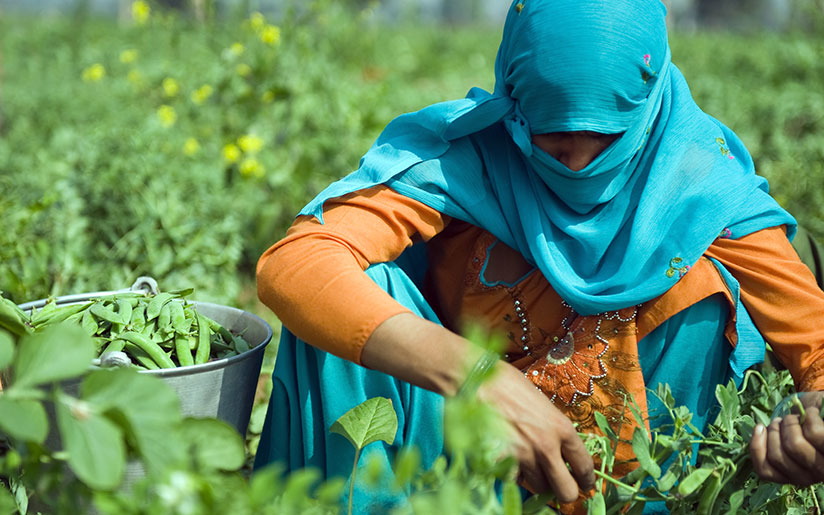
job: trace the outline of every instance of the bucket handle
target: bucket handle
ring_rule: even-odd
[[[54,299],[57,304],[63,304],[86,301],[93,298],[122,293],[135,292],[154,295],[158,294],[158,288],[157,281],[153,278],[149,276],[139,276],[129,288],[112,291],[106,291],[59,296]],[[41,308],[51,299],[41,299],[18,305],[18,307],[24,311]]]

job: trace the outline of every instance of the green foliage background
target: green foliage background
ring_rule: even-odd
[[[380,22],[370,8],[353,12],[330,0],[316,0],[287,11],[277,20],[248,15],[201,23],[154,9],[145,23],[97,19],[84,12],[53,18],[2,13],[0,26],[0,290],[17,303],[48,296],[126,287],[139,275],[153,275],[164,289],[196,287],[195,298],[266,312],[254,299],[254,266],[259,254],[282,236],[297,211],[325,185],[355,168],[360,157],[391,117],[437,101],[460,97],[473,85],[491,89],[500,28]],[[824,237],[824,39],[815,31],[805,34],[671,34],[673,60],[685,74],[698,105],[733,128],[751,149],[758,171],[769,179],[775,197],[820,239]],[[730,480],[728,490],[775,501],[777,513],[798,501],[794,489],[757,485],[746,469],[725,466],[744,451],[742,435],[756,412],[720,398],[727,419],[740,424],[702,459],[718,461]],[[467,467],[466,475],[493,484],[492,467]],[[776,395],[779,386],[765,384],[748,402]],[[129,503],[112,498],[112,512],[122,512]],[[421,479],[434,485],[450,475],[432,474]],[[249,432],[259,431],[261,409],[257,409]],[[439,498],[421,498],[419,502],[437,505]],[[451,473],[466,485],[472,483],[458,472]]]

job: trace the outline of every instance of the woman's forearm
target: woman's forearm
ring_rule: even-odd
[[[362,350],[361,361],[364,366],[381,371],[399,379],[443,395],[454,395],[463,381],[470,366],[478,360],[483,352],[464,338],[441,326],[409,313],[401,313],[387,319],[376,328],[367,340]]]

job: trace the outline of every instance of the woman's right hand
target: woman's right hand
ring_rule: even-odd
[[[512,452],[520,464],[520,474],[527,487],[535,492],[553,491],[560,502],[573,502],[579,497],[579,490],[586,492],[594,487],[594,463],[572,423],[565,415],[516,368],[505,362],[500,362],[493,377],[479,387],[478,396],[493,406],[502,414],[512,430],[511,440]]]
[[[521,478],[533,492],[554,492],[560,502],[572,502],[578,498],[579,490],[588,491],[594,486],[593,461],[569,419],[558,410],[547,397],[523,376],[522,372],[506,362],[501,361],[496,364],[496,373],[478,389],[478,395],[501,413],[512,429],[512,453],[519,462]],[[484,352],[460,336],[440,326],[409,313],[402,313],[389,318],[377,327],[367,340],[362,353],[362,365],[382,371],[397,378],[444,395],[454,395],[466,378],[466,372]]]

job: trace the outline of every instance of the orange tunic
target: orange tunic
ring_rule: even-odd
[[[370,264],[394,260],[414,242],[433,240],[429,246],[431,272],[425,293],[446,327],[457,329],[462,317],[477,317],[489,320],[502,319],[506,314],[501,306],[510,304],[509,294],[491,287],[486,296],[465,288],[467,272],[483,244],[495,241],[486,231],[450,218],[421,203],[401,195],[382,185],[326,202],[323,225],[311,216],[300,216],[282,239],[264,253],[257,267],[259,296],[297,336],[327,351],[358,363],[366,340],[380,323],[396,314],[407,311],[362,273]],[[717,239],[704,255],[719,260],[740,281],[741,297],[757,327],[791,374],[800,390],[824,390],[824,326],[820,322],[824,309],[824,296],[808,268],[800,261],[781,228],[769,228],[738,239]],[[713,293],[729,294],[723,281],[708,262],[702,259],[667,293],[644,304],[637,317],[639,340],[672,315]],[[542,324],[559,326],[565,314],[559,297],[537,270],[518,283],[541,313]],[[490,264],[486,272],[504,274],[487,279],[510,282],[529,272],[528,263],[505,255],[497,273]],[[501,243],[489,250],[491,259],[498,254],[518,254]],[[348,291],[356,292],[357,303],[339,293]],[[517,328],[514,321],[512,327],[498,327],[509,332]],[[727,332],[734,343],[734,332]]]

